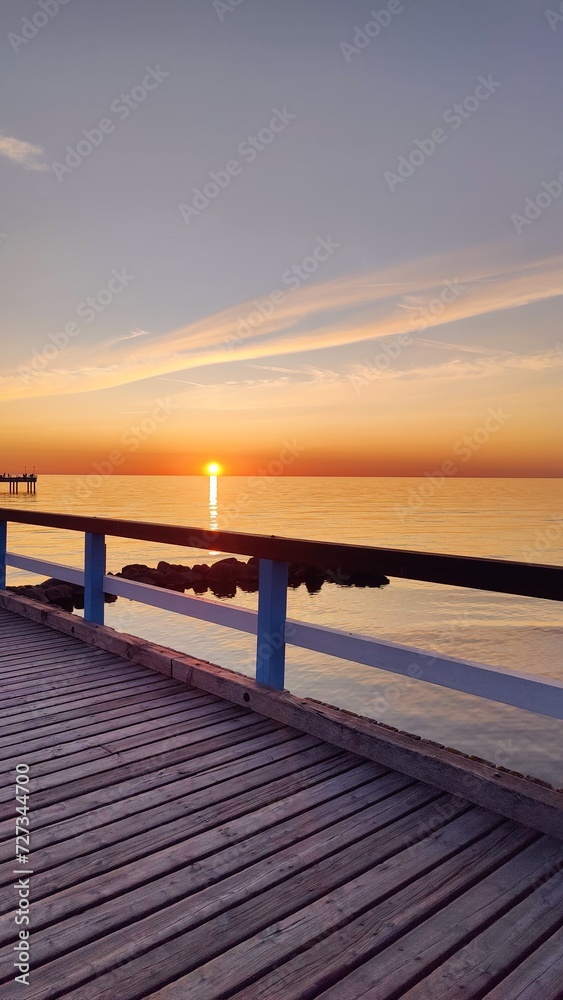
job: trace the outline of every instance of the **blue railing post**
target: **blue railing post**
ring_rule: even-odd
[[[89,621],[98,624],[104,625],[104,598],[103,583],[106,567],[106,548],[104,535],[86,533],[85,542],[84,618]]]
[[[0,590],[5,590],[6,586],[6,563],[7,541],[7,520],[0,520]]]
[[[267,559],[260,559],[259,568],[259,590],[257,632],[257,653],[256,678],[258,682],[278,690],[284,690],[285,662],[285,628],[287,604],[288,564]]]

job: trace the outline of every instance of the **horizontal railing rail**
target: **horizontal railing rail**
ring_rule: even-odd
[[[259,682],[280,690],[284,688],[286,644],[374,667],[555,718],[563,719],[563,683],[552,679],[450,657],[429,651],[287,618],[288,563],[319,566],[337,573],[385,573],[391,576],[530,597],[558,600],[563,598],[563,571],[562,567],[313,541],[112,519],[0,509],[0,589],[5,589],[7,565],[85,587],[85,619],[104,624],[104,594],[114,595],[257,636],[256,677]],[[106,535],[255,557],[259,559],[258,612],[106,574]],[[7,551],[7,525],[9,521],[81,532],[86,536],[84,570]]]
[[[222,552],[306,565],[317,565],[327,569],[351,573],[376,571],[394,577],[516,595],[563,601],[563,571],[562,567],[486,558],[462,556],[299,539],[226,531],[210,531],[194,527],[42,512],[12,510],[0,507],[0,520],[116,537],[120,537],[200,549],[212,548]]]

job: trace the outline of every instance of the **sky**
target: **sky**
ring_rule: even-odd
[[[561,475],[563,191],[562,85],[563,13],[547,0],[378,0],[374,3],[312,0],[4,0],[0,16],[0,273],[2,313],[0,391],[0,470],[51,473],[198,474],[207,460],[219,461],[228,475],[254,475],[275,467],[290,475],[431,475],[508,476]]]

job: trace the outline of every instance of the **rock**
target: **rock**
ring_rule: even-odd
[[[289,585],[292,589],[296,589],[304,582],[306,573],[305,568],[296,564],[289,564],[288,581]]]
[[[143,564],[131,564],[122,568],[121,573],[119,575],[126,579],[136,580],[140,576],[150,577],[155,571],[150,569],[149,567]]]
[[[258,567],[256,566],[241,562],[237,564],[237,578],[239,582],[252,581],[258,581],[259,575]]]
[[[69,584],[71,591],[71,597],[73,604],[73,608],[80,609],[84,609],[84,589],[81,585]]]
[[[167,574],[161,573],[162,581],[159,585],[167,589],[183,593],[185,589],[184,575],[171,569]]]
[[[319,592],[327,577],[326,571],[320,567],[312,566],[304,566],[297,564],[290,564],[288,574],[288,580],[289,586],[293,589],[297,589],[303,582],[311,595]]]
[[[328,582],[334,583],[343,587],[357,587],[362,588],[369,587],[371,588],[384,586],[389,584],[389,579],[382,574],[375,572],[370,573],[364,572],[349,573],[339,568],[338,569],[326,571],[325,578]]]
[[[304,577],[305,586],[309,594],[319,593],[326,578],[325,571],[316,567],[308,567],[305,572]]]
[[[72,612],[74,608],[72,589],[70,585],[66,584],[62,584],[59,586],[53,586],[46,588],[42,588],[45,595],[49,603],[60,608],[65,611]]]
[[[205,563],[196,563],[192,567],[168,562],[164,560],[159,561],[155,569],[142,564],[128,564],[116,576],[148,585],[159,586],[179,593],[191,588],[196,595],[204,595],[209,588],[216,597],[234,597],[238,586],[241,591],[250,593],[258,590],[260,558],[253,556],[245,562],[233,556],[227,556],[210,566]],[[381,587],[389,584],[388,578],[379,573],[346,573],[340,570],[327,570],[322,567],[291,563],[288,568],[288,586],[295,589],[304,583],[310,595],[318,593],[325,581],[346,587]],[[73,588],[72,597],[76,607],[83,607],[83,588]],[[49,580],[40,586],[44,589],[70,586],[61,581]],[[116,597],[112,595],[104,595],[107,602],[115,601]]]
[[[54,587],[69,587],[73,586],[63,581],[53,578],[49,578],[37,586],[44,591]]]
[[[24,587],[25,592],[24,596],[28,597],[30,599],[35,600],[41,603],[48,604],[48,599],[44,591],[38,586]]]
[[[182,575],[185,587],[190,587],[194,586],[198,584],[204,583],[205,579],[203,575],[199,572],[188,569],[184,569]]]
[[[207,580],[209,584],[217,582],[236,582],[237,576],[237,567],[231,563],[226,563],[222,561],[211,566],[207,575]]]
[[[31,600],[34,600],[45,605],[49,603],[44,591],[40,586],[26,585],[21,585],[19,586],[9,586],[5,589],[17,596],[21,596]]]

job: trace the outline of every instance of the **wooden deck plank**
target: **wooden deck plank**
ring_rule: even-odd
[[[122,866],[98,874],[91,858],[85,860],[90,867],[87,881],[82,879],[70,860],[68,871],[62,866],[46,874],[42,890],[37,896],[51,896],[46,905],[46,919],[53,922],[100,903],[165,875],[170,881],[170,873],[196,862],[218,850],[238,844],[259,831],[268,831],[283,819],[299,816],[299,824],[306,825],[310,809],[329,802],[345,792],[355,793],[361,786],[368,784],[371,771],[362,765],[355,769],[318,782],[314,787],[314,806],[312,806],[312,781],[301,781],[301,790],[287,797],[234,818],[228,808],[223,807],[222,816],[215,821],[212,815],[200,816],[198,829],[191,827],[184,840],[178,840],[167,846],[162,844],[156,853],[146,854],[141,865],[124,850]],[[9,907],[9,891],[4,900]]]
[[[114,682],[119,683],[125,694],[127,689],[127,681],[135,677],[134,672],[130,673],[125,670],[117,675],[114,667],[105,667],[99,669],[91,676],[85,671],[81,679],[70,679],[66,682],[61,680],[54,683],[46,681],[35,684],[31,688],[29,685],[4,691],[3,697],[6,710],[15,707],[21,710],[22,704],[30,704],[41,701],[47,697],[52,698],[66,699],[78,692],[88,693],[95,689],[105,689],[108,684]]]
[[[0,669],[4,671],[14,665],[21,665],[28,656],[31,662],[41,655],[52,656],[53,653],[59,653],[78,654],[84,651],[85,645],[79,640],[70,636],[66,636],[61,633],[55,633],[52,640],[46,644],[44,635],[39,634],[35,637],[14,637],[0,642],[9,643],[8,649],[0,645]],[[108,651],[92,647],[93,659],[115,655]]]
[[[256,735],[279,728],[269,720],[264,720],[258,717],[235,716],[219,724],[195,726],[192,732],[170,739],[165,738],[150,746],[150,752],[145,748],[137,748],[119,756],[113,755],[107,760],[101,760],[89,767],[87,773],[84,768],[69,768],[60,774],[44,776],[41,781],[41,790],[35,790],[34,800],[39,808],[54,803],[63,803],[92,790],[102,790],[117,781],[154,772],[171,765],[202,758],[215,751],[222,751],[238,742],[249,734]]]
[[[139,735],[134,732],[119,736],[111,740],[104,738],[104,744],[112,753],[120,754],[140,745],[139,736],[143,736],[143,742],[148,746],[160,737],[160,728],[165,729],[167,736],[181,735],[186,731],[186,727],[190,727],[200,716],[210,720],[235,713],[237,718],[250,718],[250,710],[240,708],[218,700],[205,704],[201,710],[195,708],[191,711],[184,710],[181,721],[168,724],[164,718],[162,727],[155,722],[151,730],[146,731],[144,727],[133,727],[139,729]]]
[[[38,871],[34,879],[34,898],[39,899],[73,885],[78,885],[105,872],[133,863],[135,879],[143,881],[143,874],[160,854],[165,865],[175,846],[191,835],[208,830],[212,831],[216,824],[231,823],[260,809],[322,783],[329,784],[329,779],[339,776],[345,777],[351,763],[342,754],[307,766],[298,772],[252,789],[246,794],[233,797],[178,819],[173,825],[158,825],[138,833],[138,818],[132,816],[122,827],[122,837],[114,842],[111,830],[114,824],[107,830],[102,827],[74,840],[71,860],[65,843],[34,853],[34,863]],[[10,903],[10,890],[0,892],[0,913],[5,912]],[[334,748],[328,747],[334,753],[340,753]],[[132,834],[127,836],[127,824]],[[145,863],[139,864],[140,859],[146,859]]]
[[[73,766],[79,762],[78,757],[85,750],[92,747],[103,749],[106,756],[117,755],[121,749],[125,750],[142,746],[149,747],[151,743],[158,741],[165,732],[167,737],[184,734],[192,731],[194,726],[203,719],[206,723],[236,716],[240,717],[245,711],[232,706],[211,703],[196,707],[189,713],[185,710],[170,724],[166,717],[157,719],[132,727],[136,731],[134,735],[118,736],[115,740],[111,740],[111,733],[84,739],[79,738],[61,742],[55,740],[39,749],[33,749],[26,753],[26,761],[33,770],[34,777],[51,772],[56,761],[56,769],[63,767]],[[0,756],[0,773],[10,773],[21,760],[21,752],[14,754],[14,746],[5,749],[10,751],[10,756]]]
[[[44,635],[41,625],[37,625],[33,630],[28,630],[24,621],[20,629],[0,630],[0,658],[4,659],[9,657],[13,647],[26,647],[33,644],[36,645],[41,643],[45,646]],[[67,646],[78,641],[71,636],[65,636],[61,633],[53,637],[56,643],[63,643]]]
[[[181,754],[181,759],[165,767],[142,772],[138,775],[116,779],[114,783],[62,800],[34,808],[34,828],[36,835],[44,831],[46,837],[51,826],[63,821],[71,821],[73,817],[82,816],[83,822],[88,823],[88,815],[99,807],[108,806],[112,803],[134,799],[136,795],[154,789],[165,789],[167,785],[199,773],[230,764],[235,757],[243,762],[246,757],[300,736],[297,732],[280,727],[276,729],[266,722],[237,732],[235,741],[231,738],[222,748],[195,754]],[[13,822],[10,818],[0,827],[2,838],[13,835]],[[34,793],[34,802],[38,799]]]
[[[70,714],[70,718],[80,717],[81,713],[88,710],[89,705],[101,704],[106,699],[124,699],[128,696],[146,692],[167,690],[166,683],[168,679],[155,674],[151,674],[146,677],[142,675],[127,681],[120,679],[74,694],[66,694],[64,704]],[[2,702],[2,718],[11,722],[28,724],[52,714],[61,715],[61,700],[57,697],[45,697],[32,701],[27,695],[25,700],[19,699],[9,710]]]
[[[16,758],[30,764],[33,829],[33,975],[26,996],[40,1000],[72,995],[83,1000],[137,1000],[141,997],[250,1000],[358,1000],[517,1000],[561,1000],[556,933],[563,925],[563,844],[442,791],[451,785],[456,761],[401,734],[382,735],[376,724],[282,693],[272,693],[246,679],[169,650],[86,623],[81,618],[19,602],[30,618],[0,609],[0,691],[6,728],[0,732],[0,801],[6,820],[0,824],[0,858],[7,860],[0,878],[0,913],[12,912],[13,768]],[[504,815],[518,816],[537,803],[540,829],[557,830],[558,794],[495,772]],[[20,995],[12,979],[13,927],[8,919],[0,928],[0,993],[9,1000]],[[474,794],[476,781],[486,785],[483,801],[493,801],[492,771],[461,759],[459,791]],[[416,779],[424,773],[441,778],[447,770],[441,791]],[[411,777],[393,771],[395,756]],[[59,632],[50,631],[42,621],[56,621]]]
[[[561,929],[553,937],[549,938],[511,973],[486,995],[485,1000],[541,1000],[560,1000],[563,993],[563,950],[561,942]]]
[[[101,745],[96,745],[86,740],[75,739],[71,744],[55,745],[33,754],[26,755],[26,763],[33,768],[35,779],[42,774],[55,772],[68,765],[69,760],[76,764],[111,757],[111,753]],[[15,780],[15,767],[21,760],[21,751],[20,754],[4,761],[0,761],[0,780]]]
[[[516,840],[517,851],[506,851],[492,871],[475,868],[460,875],[452,885],[451,900],[429,916],[397,899],[386,911],[369,917],[350,924],[279,970],[277,987],[290,999],[310,987],[312,978],[321,987],[323,1000],[377,1000],[381,997],[404,996],[414,981],[424,983],[426,975],[440,960],[460,947],[470,935],[519,901],[523,894],[529,894],[544,875],[552,870],[554,863],[553,843],[546,838],[530,842]],[[248,1000],[266,997],[275,984],[275,973],[248,988]],[[393,915],[392,908],[395,903],[400,907],[399,920]],[[352,973],[348,971],[351,964],[358,966]]]
[[[117,679],[135,676],[139,678],[139,674],[121,673],[123,664],[116,664],[106,660],[96,664],[89,658],[80,661],[74,658],[67,672],[67,678],[76,682],[84,679],[84,663],[89,671],[98,667],[104,667],[109,670],[114,670]],[[55,663],[57,669],[49,670],[42,672],[22,671],[17,680],[17,684],[28,683],[31,695],[35,684],[41,681],[50,681],[54,686],[58,686],[58,680],[63,677],[61,672],[65,665],[58,659]],[[14,685],[12,683],[13,677],[4,683],[0,677],[0,689],[3,693],[3,699]],[[146,676],[158,677],[155,673]]]
[[[36,830],[58,821],[63,817],[67,819],[86,813],[91,809],[118,801],[123,795],[127,796],[161,786],[165,788],[168,783],[231,762],[235,756],[244,757],[256,748],[261,749],[301,734],[281,726],[276,726],[265,718],[262,722],[250,719],[250,725],[227,732],[220,737],[203,741],[165,755],[166,763],[160,763],[158,767],[145,767],[141,761],[114,768],[112,784],[96,782],[95,776],[72,783],[77,793],[71,798],[56,798],[48,803],[44,797],[38,801],[41,792],[34,794]],[[77,792],[78,785],[83,789],[86,783],[88,790]]]
[[[132,694],[126,698],[107,698],[106,702],[90,700],[82,705],[77,716],[76,708],[64,712],[38,713],[34,716],[34,723],[43,723],[41,727],[34,725],[32,731],[34,739],[57,731],[62,732],[66,731],[68,724],[72,724],[73,730],[78,732],[98,721],[102,722],[108,720],[127,719],[130,712],[142,713],[168,704],[172,705],[177,702],[186,703],[202,696],[201,692],[187,689],[170,691],[165,678],[163,687],[160,691],[142,693],[136,697]],[[14,722],[2,726],[0,741],[0,747],[21,739],[22,729],[30,733],[30,719],[23,722]]]
[[[281,730],[261,739],[263,746],[254,753],[239,747],[231,749],[231,762],[214,768],[207,767],[188,776],[181,776],[176,772],[174,777],[162,772],[158,773],[157,782],[148,783],[145,776],[135,781],[121,783],[115,795],[115,785],[105,790],[96,806],[93,801],[94,796],[85,796],[84,811],[68,815],[67,810],[56,807],[34,813],[34,851],[105,825],[153,808],[160,808],[165,798],[165,808],[170,802],[179,800],[189,793],[227,781],[235,776],[256,770],[266,764],[292,757],[321,744],[311,737],[298,734],[292,735]],[[0,824],[0,842],[4,833],[8,840],[13,834],[13,821]],[[0,847],[0,859],[7,848]],[[53,819],[48,823],[49,813]]]
[[[192,713],[204,707],[222,705],[218,699],[203,694],[193,697],[189,695],[184,699],[182,695],[176,693],[173,697],[166,699],[164,704],[146,708],[138,712],[131,711],[129,716],[121,712],[116,716],[78,726],[54,727],[40,728],[27,742],[27,754],[31,753],[38,749],[73,741],[75,738],[94,739],[100,736],[100,742],[113,741],[125,736],[133,736],[143,732],[151,726],[154,731],[169,723],[178,722],[184,717],[190,718]],[[21,747],[21,739],[17,736],[6,737],[6,742],[0,740],[0,762],[14,753],[15,748]]]
[[[23,619],[2,608],[0,611],[0,640],[3,641],[13,635],[19,636],[24,640],[35,638],[43,634],[43,627],[41,623],[29,621],[28,623]]]
[[[484,995],[510,974],[520,955],[524,955],[536,949],[561,928],[561,917],[563,905],[563,873],[560,869],[548,879],[535,887],[535,891],[515,906],[448,959],[420,983],[404,994],[405,1000],[453,1000],[459,998],[461,994]]]
[[[112,653],[107,653],[102,650],[97,650],[99,655],[91,656],[84,646],[80,649],[54,646],[47,649],[43,646],[37,646],[37,653],[27,649],[10,657],[10,662],[3,664],[0,674],[0,681],[4,684],[11,680],[16,680],[41,673],[52,673],[58,666],[62,669],[65,663],[71,664],[82,661],[86,658],[96,666],[108,663],[115,663],[115,658]]]
[[[311,764],[331,759],[342,752],[323,744],[310,745],[311,737],[302,737],[302,742],[292,755],[285,744],[281,747],[274,762],[264,759],[254,768],[248,760],[243,768],[235,762],[232,768],[233,773],[224,777],[221,772],[206,771],[203,775],[192,777],[174,785],[169,797],[163,802],[162,794],[146,793],[144,801],[122,801],[88,816],[89,823],[84,824],[82,816],[67,824],[59,824],[55,832],[60,835],[43,847],[39,833],[34,834],[34,863],[45,870],[68,856],[68,837],[72,838],[72,853],[75,858],[144,833],[148,841],[149,831],[170,825],[170,829],[176,829],[186,816],[196,814],[198,810],[243,795],[282,776],[287,776],[308,768]]]
[[[123,670],[125,675],[133,675],[130,665],[120,663],[109,657],[97,662],[92,660],[87,650],[80,653],[70,652],[58,654],[56,659],[51,660],[47,658],[36,664],[28,662],[29,669],[24,669],[2,679],[2,691],[8,695],[12,691],[18,692],[39,685],[43,678],[50,684],[58,687],[60,683],[69,682],[75,677],[80,677],[84,668],[93,669],[97,672],[114,670],[117,674]]]
[[[14,680],[8,681],[2,684],[3,697],[8,699],[46,691],[60,691],[63,695],[66,688],[77,683],[77,679],[89,680],[88,676],[85,677],[85,671],[91,666],[92,662],[86,651],[82,655],[59,661],[59,671],[54,678],[34,679],[32,683],[23,675]],[[136,676],[135,665],[122,664],[118,661],[114,663],[108,660],[101,664],[97,664],[93,672],[96,680],[118,676],[124,678]]]
[[[32,631],[27,630],[25,621],[23,621],[21,629],[8,633],[0,631],[0,660],[8,659],[13,652],[19,653],[32,645],[36,646],[42,643],[45,648],[45,640],[43,628],[40,624]],[[68,648],[74,645],[80,645],[80,639],[59,632],[54,634],[49,645],[50,649],[57,645],[64,645]]]
[[[95,945],[102,932],[121,925],[124,909],[129,916],[158,911],[159,938],[164,939],[176,933],[183,927],[200,924],[204,916],[223,911],[227,898],[230,904],[256,894],[263,887],[281,881],[285,875],[307,867],[307,860],[330,856],[335,845],[355,842],[375,828],[387,827],[394,833],[393,819],[405,809],[411,813],[427,799],[430,792],[410,791],[404,800],[396,776],[386,776],[371,784],[369,793],[365,785],[359,800],[348,793],[336,801],[334,814],[328,803],[316,809],[314,820],[304,826],[297,817],[271,829],[272,840],[255,834],[237,846],[221,849],[215,854],[205,854],[202,836],[187,843],[189,853],[198,844],[196,855],[202,856],[196,867],[188,863],[171,878],[162,878],[140,886],[120,899],[117,911],[112,900],[92,908],[85,928],[68,919],[34,936],[34,945],[49,958],[61,950],[61,942],[69,934],[73,945],[90,940]],[[136,928],[140,953],[147,948],[147,938],[141,934],[151,924],[149,919]],[[260,866],[253,866],[247,878],[247,864],[241,867],[239,849],[248,864],[264,858]],[[194,896],[192,905],[186,906],[187,895]],[[131,942],[122,940],[121,944],[131,948]],[[300,846],[298,852],[293,849],[292,844]],[[230,875],[227,882],[220,881]]]
[[[32,682],[39,679],[43,676],[50,677],[54,676],[67,666],[76,666],[87,661],[90,667],[105,666],[115,666],[117,670],[122,665],[113,663],[111,656],[105,653],[103,657],[93,657],[83,651],[60,650],[47,653],[38,652],[33,660],[28,652],[22,657],[20,665],[14,664],[12,669],[5,669],[0,672],[0,682],[3,688],[7,689],[10,684],[28,681]]]
[[[10,640],[11,649],[0,654],[0,675],[3,676],[33,667],[41,665],[45,658],[51,660],[57,655],[70,655],[83,653],[84,647],[76,640],[69,640],[61,635],[59,639],[49,643],[48,648],[45,643],[44,637],[25,641],[20,644],[18,640]],[[105,651],[93,649],[92,660],[99,660],[112,655]],[[36,663],[37,657],[41,657],[40,661]]]
[[[204,718],[194,722],[190,730],[182,735],[159,739],[149,746],[141,745],[119,755],[107,753],[102,757],[90,761],[87,769],[83,761],[73,763],[72,756],[59,761],[54,760],[46,765],[39,765],[34,768],[34,781],[41,777],[41,791],[33,797],[44,805],[47,801],[60,801],[78,794],[87,787],[100,787],[111,782],[116,773],[140,774],[165,765],[170,759],[182,759],[182,755],[195,745],[217,739],[216,746],[223,746],[223,736],[234,731],[257,726],[263,722],[260,718],[250,718],[230,709],[222,715],[222,721],[210,723]],[[11,785],[0,789],[0,802],[13,801],[13,791]],[[197,754],[204,749],[198,746],[193,752]],[[136,766],[120,769],[129,763]],[[52,789],[51,795],[45,794]]]
[[[20,675],[25,673],[29,670],[37,671],[44,665],[54,666],[59,658],[72,660],[73,657],[80,656],[87,652],[92,663],[115,662],[117,658],[114,653],[92,647],[90,653],[90,648],[75,640],[70,643],[62,637],[63,641],[46,644],[44,640],[42,642],[38,640],[35,644],[18,646],[0,662],[0,674],[2,678],[12,675]]]
[[[77,740],[69,744],[58,745],[27,755],[27,763],[33,767],[33,780],[44,778],[53,785],[61,784],[69,774],[81,777],[85,772],[89,774],[94,770],[105,771],[112,770],[116,762],[121,762],[122,756],[103,741]],[[152,751],[156,756],[159,750],[177,745],[176,741],[192,741],[198,729],[205,728],[210,729],[225,722],[236,721],[246,718],[245,714],[233,706],[216,707],[212,706],[204,706],[199,716],[191,720],[185,718],[182,723],[152,731],[150,729],[129,741],[128,751],[142,757],[149,757]],[[8,776],[13,774],[15,765],[21,759],[21,755],[10,760],[0,761],[0,774]],[[85,761],[91,765],[84,770]],[[98,766],[92,764],[94,760],[98,760]]]
[[[49,773],[63,766],[68,766],[69,759],[76,763],[111,757],[111,753],[100,744],[96,745],[86,740],[76,739],[71,744],[57,745],[52,746],[33,754],[26,754],[26,763],[34,769],[34,779],[44,773]],[[15,767],[22,759],[21,752],[5,760],[0,760],[0,778],[1,782],[15,781]]]
[[[193,713],[201,714],[200,709],[223,707],[218,699],[204,694],[188,698],[184,701],[181,694],[177,694],[170,698],[166,699],[164,704],[152,706],[147,704],[137,712],[131,711],[129,717],[122,712],[112,718],[85,722],[84,726],[72,727],[54,727],[53,730],[36,735],[27,743],[28,753],[53,744],[71,743],[75,739],[90,739],[94,741],[118,740],[123,736],[134,736],[148,727],[153,722],[155,731],[168,723],[171,725],[185,718],[190,719]],[[21,739],[12,735],[9,742],[0,743],[0,762],[14,752],[15,747],[21,746]]]
[[[22,646],[31,643],[44,642],[44,634],[42,625],[33,623],[31,629],[27,628],[25,620],[21,620],[20,626],[16,628],[15,626],[10,629],[3,628],[0,623],[0,655],[5,656],[9,655],[12,644],[18,644]],[[78,641],[72,636],[66,636],[60,633],[54,637],[58,642],[74,642]]]
[[[166,941],[214,916],[224,912],[227,901],[229,907],[258,894],[324,858],[329,858],[339,848],[355,843],[385,827],[390,835],[397,834],[396,818],[405,809],[410,815],[428,800],[430,790],[411,786],[404,795],[395,776],[389,775],[379,779],[379,803],[353,813],[315,833],[304,829],[295,820],[290,828],[285,822],[283,831],[273,827],[271,844],[264,837],[254,836],[239,846],[244,851],[245,865],[242,869],[237,849],[229,848],[202,860],[194,873],[189,866],[175,874],[174,882],[159,880],[121,898],[117,913],[112,901],[90,910],[87,940],[82,927],[82,939],[89,942],[81,947],[78,930],[67,920],[34,937],[40,955],[52,957],[61,950],[61,943],[69,933],[73,948],[72,955],[64,954],[65,982],[78,986],[82,997],[115,996],[115,975],[106,971],[112,963],[127,962],[133,995],[139,991],[139,980],[143,981],[143,990],[162,981],[162,964],[172,949],[155,947],[158,943]],[[141,918],[129,924],[131,933],[125,941],[122,929],[108,933],[123,917],[123,908]],[[46,981],[55,982],[58,969],[55,964],[45,969],[45,979],[41,978],[41,989],[46,997]],[[85,978],[94,972],[97,978],[87,986],[82,985]],[[330,813],[324,806],[325,822],[338,815]],[[150,915],[142,917],[143,905]],[[153,967],[154,975],[145,973]]]
[[[22,621],[22,625],[20,629],[4,630],[0,629],[0,658],[4,659],[9,657],[12,651],[33,644],[44,643],[44,634],[41,625],[37,625],[33,630],[28,630],[24,621]],[[65,643],[68,647],[72,642],[76,643],[78,640],[71,636],[66,636],[60,633],[53,637],[56,643]]]
[[[256,893],[262,886],[283,877],[285,864],[290,871],[301,867],[301,851],[296,855],[292,845],[302,843],[307,856],[330,854],[333,844],[355,841],[375,826],[397,831],[397,824],[390,826],[403,809],[410,814],[428,800],[429,790],[409,788],[407,796],[395,795],[407,781],[392,775],[385,775],[379,780],[325,802],[303,816],[298,814],[271,828],[268,838],[256,833],[226,849],[219,841],[216,853],[207,854],[204,834],[187,842],[187,857],[184,868],[176,872],[173,880],[168,876],[137,887],[119,898],[118,911],[142,913],[165,908],[172,930],[177,919],[198,923],[201,913],[217,912],[224,908],[224,892],[222,886],[214,901],[207,894],[198,896],[193,918],[183,902],[186,896],[201,891],[228,876],[234,877],[223,888],[228,895],[237,881],[239,895]],[[66,944],[74,945],[95,938],[116,923],[115,897],[91,908],[83,925],[61,912],[61,923],[53,924],[40,916],[39,922],[45,925],[45,932],[34,934],[34,942],[41,956],[47,958],[66,950]],[[247,891],[245,887],[245,871],[252,869]],[[270,856],[277,851],[282,853],[274,860]],[[259,869],[254,863],[266,859]],[[170,905],[174,899],[179,901],[175,908]],[[121,944],[132,947],[128,939]]]
[[[331,879],[332,869],[324,873],[318,887],[319,872],[314,880],[305,877],[306,892],[292,902],[291,896],[287,895],[285,905],[263,907],[265,895],[260,896],[252,910],[245,914],[246,924],[231,910],[228,921],[214,927],[213,922],[195,932],[194,937],[199,934],[197,950],[188,952],[196,958],[194,971],[152,994],[160,1000],[192,996],[205,1000],[215,1000],[221,991],[228,995],[249,986],[252,981],[286,962],[323,937],[361,916],[368,920],[389,897],[395,918],[401,919],[401,908],[395,905],[395,900],[429,909],[432,901],[451,892],[451,874],[469,879],[471,867],[494,863],[506,850],[507,832],[495,817],[473,808],[420,843],[415,851],[409,848],[366,870],[370,858],[364,855],[361,874],[346,880]],[[509,831],[515,839],[522,836],[517,828]],[[259,909],[261,930],[254,930]],[[283,992],[270,991],[267,996],[285,996]],[[233,936],[240,942],[229,946]]]

